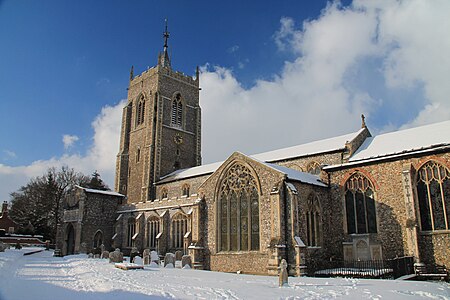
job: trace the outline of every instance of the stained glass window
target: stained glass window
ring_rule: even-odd
[[[450,173],[447,168],[436,162],[431,161],[427,163],[419,170],[417,180],[417,191],[419,204],[421,227],[422,231],[441,230],[449,230],[450,208]]]
[[[240,251],[259,250],[259,196],[256,181],[251,172],[247,167],[240,164],[234,164],[227,172],[221,184],[218,200],[219,225],[218,230],[219,234],[219,251]]]
[[[345,209],[347,220],[347,233],[356,233],[360,234],[367,233],[377,233],[376,216],[376,211],[375,202],[372,184],[366,177],[359,173],[355,173],[347,180],[345,187]]]

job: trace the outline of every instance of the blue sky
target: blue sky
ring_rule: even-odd
[[[0,200],[7,200],[9,194],[32,177],[42,174],[48,167],[66,164],[88,174],[97,169],[112,187],[120,121],[121,99],[125,99],[130,67],[134,65],[136,74],[155,64],[163,42],[164,19],[168,17],[170,36],[169,43],[173,69],[194,75],[196,65],[201,66],[201,103],[203,111],[203,157],[205,163],[224,159],[236,149],[251,154],[358,130],[360,113],[365,113],[371,132],[376,133],[450,119],[449,83],[450,63],[448,56],[450,52],[450,6],[448,1],[345,1],[341,2],[313,1],[23,1],[6,1],[0,2],[0,99],[2,106],[0,118]]]

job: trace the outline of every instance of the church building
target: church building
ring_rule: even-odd
[[[225,161],[201,165],[201,120],[199,71],[192,77],[173,70],[168,51],[169,32],[165,28],[163,52],[159,55],[157,65],[135,76],[131,70],[128,92],[128,102],[123,109],[120,145],[116,166],[115,193],[78,188],[65,201],[63,219],[58,230],[58,245],[64,255],[90,251],[98,246],[100,237],[107,250],[118,248],[127,255],[134,246],[141,252],[145,249],[155,250],[161,255],[179,250],[191,256],[195,269],[258,274],[276,274],[281,260],[286,259],[290,275],[301,275],[307,265],[324,266],[331,260],[377,260],[412,255],[416,261],[450,266],[450,121],[373,136],[362,119],[353,133],[254,155],[233,152]]]

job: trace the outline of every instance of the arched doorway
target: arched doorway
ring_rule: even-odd
[[[75,253],[75,232],[74,228],[72,224],[68,224],[66,232],[67,232],[67,238],[66,242],[67,250],[67,255],[70,255]]]

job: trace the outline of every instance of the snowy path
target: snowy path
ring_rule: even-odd
[[[313,278],[289,278],[289,287],[279,288],[277,277],[229,274],[213,272],[176,269],[150,269],[127,271],[119,270],[105,260],[95,259],[87,259],[85,255],[78,255],[61,258],[53,258],[51,252],[43,252],[23,257],[24,250],[8,250],[4,253],[0,253],[0,300],[33,299],[63,299],[68,300],[113,299],[131,299],[135,300],[146,299],[345,299],[450,299],[450,285],[445,283],[418,282],[410,281]]]

